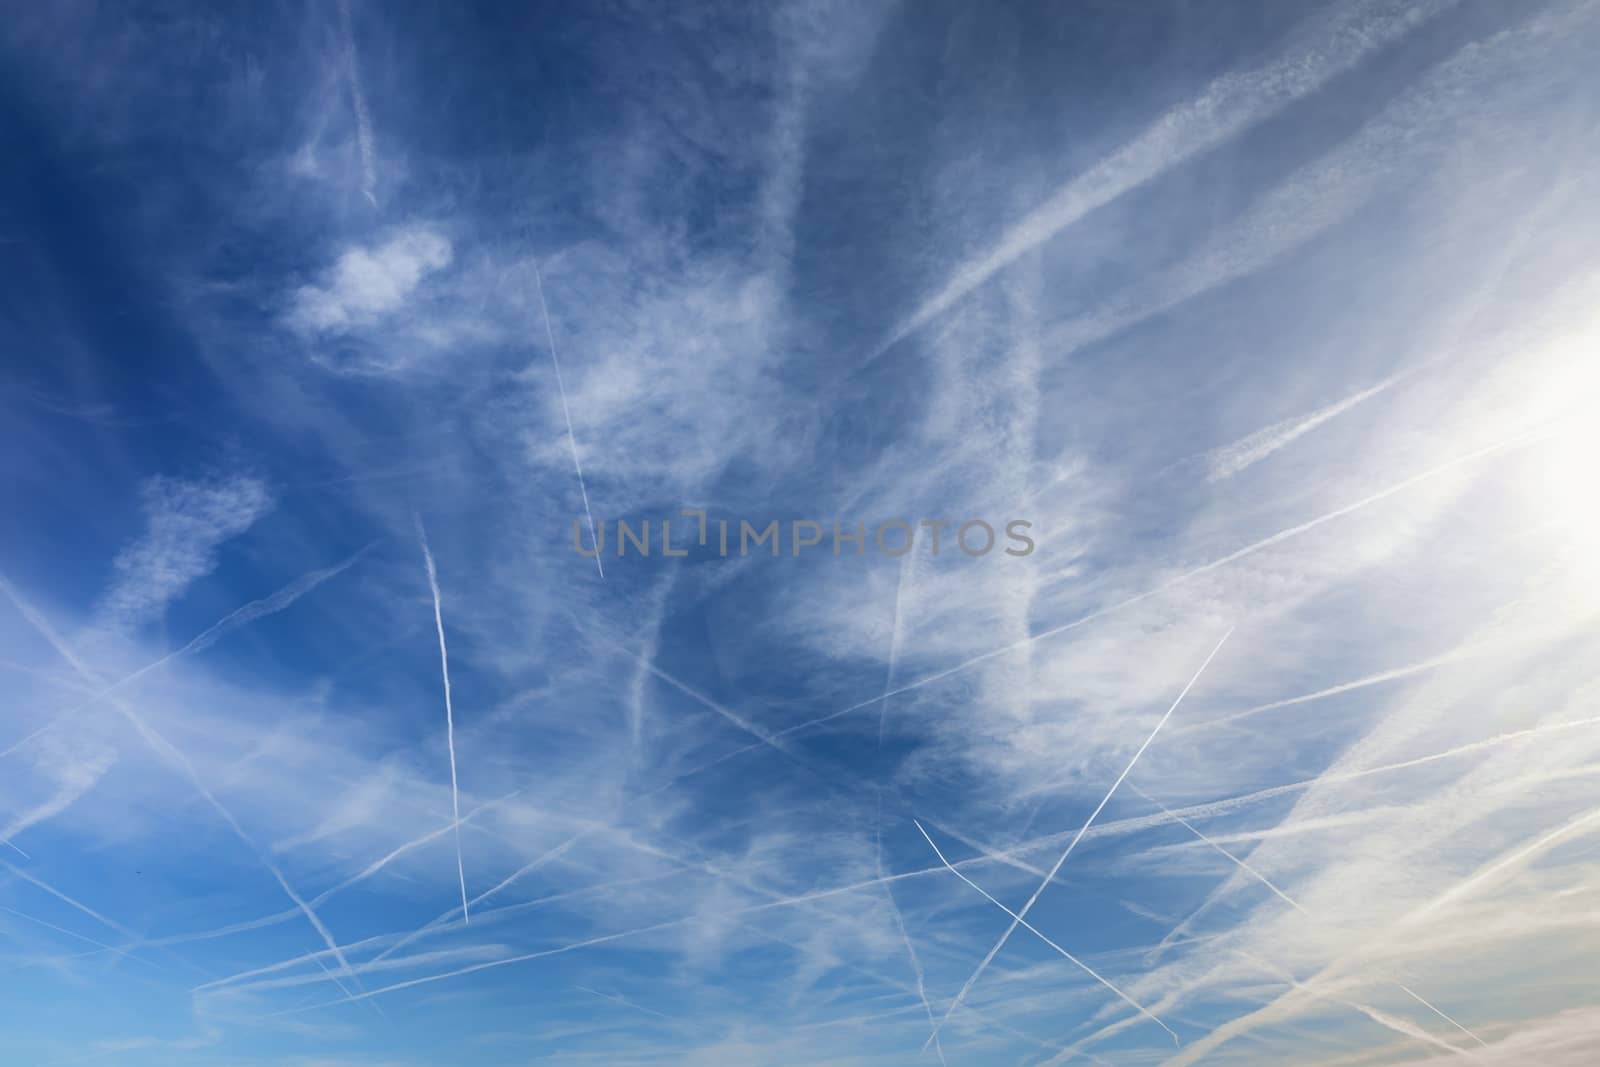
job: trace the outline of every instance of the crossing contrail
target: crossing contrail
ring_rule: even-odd
[[[960,1006],[973,985],[984,972],[1019,924],[1023,923],[1027,914],[1064,864],[1072,852],[1146,750],[1233,632],[1231,626],[1193,675],[1086,821],[1079,829],[1040,885],[1018,913],[1013,913],[1013,921],[977,967],[958,993],[929,1039],[929,1043],[937,1036],[938,1030]]]

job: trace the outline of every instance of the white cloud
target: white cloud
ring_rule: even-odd
[[[301,286],[293,295],[288,319],[293,326],[313,334],[342,333],[375,326],[399,310],[427,277],[451,265],[453,254],[452,243],[436,230],[420,224],[405,228],[379,246],[353,246],[340,255],[325,284]]]
[[[165,477],[152,478],[144,487],[145,534],[118,554],[113,564],[116,577],[101,601],[98,616],[105,627],[127,627],[151,620],[198,579],[210,573],[217,566],[219,545],[245,531],[272,507],[272,498],[263,481],[250,477],[236,476],[208,481],[186,481]]]

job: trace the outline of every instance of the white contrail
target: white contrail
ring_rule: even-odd
[[[970,990],[1048,886],[1094,821],[1113,797],[1117,789],[1132,770],[1141,756],[1176,710],[1184,698],[1234,631],[1231,626],[1184,687],[1082,826],[1019,913],[1013,915],[1013,922],[984,958],[963,986],[940,1021],[940,1027],[960,1005]]]
[[[601,545],[597,538],[569,408],[548,308],[542,283],[542,273],[535,257],[533,262],[536,284],[548,345],[558,387],[569,444],[582,499],[591,542],[595,548],[595,562],[601,578],[604,579]]]
[[[429,933],[460,928],[459,920],[450,923],[450,917],[459,912],[453,907],[417,930],[375,935],[342,947],[353,950],[384,944],[390,946],[373,958],[373,962],[385,959],[398,949]],[[584,896],[623,886],[630,886],[661,879],[666,876],[656,875],[618,879],[568,890],[527,901],[480,912],[480,920],[508,912],[526,910],[552,903]],[[194,992],[236,983],[260,975],[274,973],[332,956],[325,948],[218,979],[194,987]],[[161,945],[175,943],[178,939],[150,939],[144,944]],[[197,940],[231,931],[224,930],[180,939]]]
[[[1447,1022],[1484,1047],[1488,1047],[1488,1043],[1471,1030],[1405,985],[1396,982],[1398,988],[1414,1000]]]
[[[338,976],[354,978],[358,975],[408,969],[467,960],[473,961],[500,958],[509,950],[506,946],[497,944],[471,944],[453,948],[436,950],[393,959],[368,961],[355,965],[349,973],[332,971],[324,967],[323,974],[301,974],[234,984],[227,991],[235,994],[311,985]]]
[[[1392,763],[1351,771],[1333,772],[1218,800],[1187,806],[1182,812],[1193,817],[1213,817],[1228,814],[1241,808],[1317,786],[1339,784],[1434,763],[1546,733],[1600,726],[1600,715],[1583,719],[1548,724],[1506,732],[1437,752]],[[1153,824],[1149,818],[1125,819],[1117,828],[1128,830],[1144,829]]]
[[[800,752],[778,740],[786,730],[774,735],[657,666],[650,660],[603,635],[590,633],[575,617],[572,624],[587,638],[598,641],[634,659],[643,669],[725,719],[740,729],[758,739],[756,744],[740,749],[676,776],[640,799],[649,799],[688,778],[705,771],[725,760],[754,748],[768,747],[793,760],[829,784],[834,785],[825,769],[818,766]],[[935,823],[936,827],[956,837],[974,849],[1000,862],[1036,875],[1042,873],[1025,861],[1012,856],[999,854],[982,843]],[[879,789],[880,806],[883,792]]]
[[[1315,917],[1263,874],[1207,836],[1180,815],[1175,813],[1136,786],[1130,786],[1135,792],[1192,833],[1197,838],[1218,852],[1256,880],[1299,914],[1315,922]],[[1471,1030],[1405,985],[1397,982],[1396,986],[1408,996],[1484,1047],[1488,1047],[1488,1043]]]
[[[1586,831],[1600,819],[1600,809],[1594,809],[1572,819],[1529,844],[1502,854],[1438,896],[1388,924],[1383,932],[1392,938],[1400,932],[1432,918],[1438,911],[1479,890],[1514,874],[1518,868],[1575,834]],[[1241,1016],[1229,1020],[1185,1048],[1182,1053],[1167,1061],[1167,1067],[1185,1067],[1198,1061],[1226,1042],[1243,1035],[1273,1019],[1283,1017],[1291,1008],[1289,993]],[[1325,966],[1306,983],[1323,979],[1346,967],[1372,944],[1372,937],[1348,950]]]
[[[878,744],[881,749],[884,736],[889,700],[888,695],[894,684],[902,631],[902,599],[906,576],[913,555],[908,551],[900,562],[895,591],[892,625],[884,688],[886,697],[880,702],[878,729]]]
[[[1439,1049],[1459,1055],[1472,1056],[1469,1050],[1451,1044],[1408,1021],[1379,1010],[1371,1006],[1351,1001],[1341,1001],[1348,1007],[1356,1011],[1389,1030]],[[1315,996],[1315,991],[1307,989],[1300,983],[1293,983],[1295,987]]]
[[[1200,840],[1214,849],[1255,879],[1293,909],[1308,918],[1312,917],[1307,911],[1266,877],[1243,860],[1227,850],[1200,831],[1180,815],[1172,811],[1137,786],[1129,786],[1133,791],[1159,809],[1162,813],[1180,824]]]
[[[573,626],[588,639],[599,642],[633,659],[641,668],[721,717],[742,731],[756,738],[759,746],[767,746],[808,766],[808,762],[790,747],[781,743],[773,733],[762,728],[736,712],[694,688],[658,666],[651,660],[602,634],[590,632],[576,617],[572,615]],[[696,769],[693,773],[698,773],[713,764],[708,764]],[[686,774],[672,780],[668,786],[682,779]]]
[[[325,582],[349,569],[379,543],[374,540],[342,561],[329,567],[307,573],[267,597],[245,604],[220,620],[179,649],[144,670],[150,670],[169,660],[205,650],[227,633],[262,617],[282,611]]]
[[[671,1021],[676,1021],[674,1017],[661,1012],[636,1003],[619,995],[606,993],[581,985],[575,985],[575,988],[581,991],[626,1007]]]
[[[407,853],[459,828],[456,821],[438,828],[398,846],[356,874],[322,892],[312,901],[313,905],[319,905],[339,893],[373,876],[390,863]],[[461,818],[460,823],[469,822],[479,813],[509,801],[522,792],[520,788],[497,799],[485,802],[470,810]]]
[[[906,926],[891,885],[885,883],[883,887],[897,929],[906,948],[913,971],[916,990],[931,1030],[937,1025],[926,990],[925,973]],[[879,878],[885,877],[882,859],[882,846],[880,833],[876,859],[876,872]],[[934,1047],[941,1064],[948,1065],[940,1042],[935,1038]]]
[[[1188,806],[1175,812],[1191,818],[1216,817],[1246,806],[1317,785],[1352,780],[1427,764],[1548,732],[1600,726],[1600,717],[1546,725],[1498,735],[1429,755],[1361,771],[1304,780],[1225,799]],[[884,875],[753,906],[753,910],[804,904],[941,873],[945,868],[936,866],[918,870]],[[492,910],[489,915],[544,905],[616,886],[659,880],[680,873],[674,872],[625,879],[569,890]],[[293,910],[202,933],[146,940],[144,944],[165,945],[218,937],[271,925],[299,913]],[[991,862],[1008,863],[1009,854],[1026,852],[1067,836],[1053,833],[1006,850],[956,861],[956,868],[978,867]],[[379,959],[429,933],[445,929],[453,908],[410,933],[368,939],[358,945],[396,936],[400,938]],[[1159,820],[1148,816],[1099,824],[1099,832],[1131,832],[1159,825]],[[326,949],[262,969],[273,970],[329,955]],[[493,893],[492,889],[473,898],[474,906]]]
[[[320,1007],[368,999],[384,994],[495,968],[544,958],[679,926],[699,920],[699,915],[662,922],[639,928],[600,936],[543,950],[481,963],[444,973],[424,976],[351,995],[347,993],[343,1000],[319,1003],[275,1013],[279,1015],[297,1013]]]
[[[572,835],[569,839],[542,854],[519,869],[493,887],[473,897],[469,903],[474,906],[495,895],[521,877],[563,854],[587,835],[594,832],[592,827]],[[435,917],[421,927],[406,934],[375,958],[382,959],[422,936],[440,928],[448,921],[453,909]],[[553,899],[557,899],[566,894],[559,894],[554,897],[541,898],[533,903],[538,903]]]
[[[228,809],[223,806],[200,778],[191,761],[164,737],[118,700],[114,705],[134,727],[148,746],[178,766],[201,796],[226,823],[243,844],[252,851],[320,937],[343,969],[349,972],[350,966],[336,940],[312,907],[296,892],[279,869],[245,832]],[[343,989],[343,984],[329,972],[336,985]]]
[[[1257,431],[1241,439],[1207,453],[1208,466],[1207,481],[1212,482],[1230,477],[1263,460],[1324,423],[1388,389],[1406,376],[1407,372],[1399,372],[1374,385],[1310,413],[1294,416]]]
[[[934,850],[944,868],[977,891],[985,898],[1012,917],[1014,930],[1016,925],[1021,925],[1058,953],[1081,969],[1095,980],[1164,1030],[1178,1043],[1178,1035],[1157,1017],[1078,958],[1057,944],[1026,921],[1022,915],[1012,911],[949,863],[920,823],[916,823],[918,830]]]
[[[355,1000],[366,999],[404,988],[460,976],[489,968],[518,963],[689,924],[699,920],[700,916],[692,915],[564,945],[540,952],[488,962],[460,970],[434,975],[365,992],[357,996],[346,995],[346,999],[309,1005],[275,1014],[291,1014]],[[813,902],[901,881],[938,874],[950,867],[960,868],[990,862],[987,858],[979,857],[915,871],[892,874],[734,909],[726,914],[731,916],[755,913]],[[494,910],[490,914],[526,909],[612,887],[659,880],[663,875],[651,875],[640,878],[629,878],[568,891]],[[1514,860],[1495,865],[1494,874],[1516,862],[1520,862],[1600,817],[1600,812],[1595,812],[1564,827],[1517,855]],[[414,940],[435,928],[451,912],[446,912],[437,920],[404,936],[390,951]],[[251,973],[280,969],[323,957],[327,952],[313,952]],[[1206,814],[1213,805],[1202,805],[1184,809],[1186,815]],[[1480,872],[1480,876],[1468,880],[1475,886],[1492,872]],[[1587,725],[1600,723],[1599,717],[1584,722],[1560,725]],[[361,943],[375,942],[394,935],[382,935]],[[1152,825],[1148,820],[1137,820],[1142,825]],[[1459,893],[1446,894],[1451,900]],[[1312,782],[1298,784],[1302,788]]]
[[[103,749],[73,766],[56,792],[46,800],[16,815],[0,829],[0,840],[26,858],[31,858],[13,843],[10,839],[64,811],[95,786],[115,762],[115,756],[111,750]]]
[[[1219,717],[1187,725],[1174,732],[1186,733],[1224,725],[1265,712],[1312,702],[1336,695],[1401,679],[1454,663],[1484,649],[1485,643],[1460,646],[1449,652],[1408,665],[1375,673],[1312,692],[1261,704]]]
[[[91,696],[0,751],[2,759],[63,721],[86,710],[142,677],[177,659],[207,649],[228,633],[259,618],[285,610],[303,596],[358,562],[378,542],[373,542],[338,564],[306,574],[266,597],[243,605],[216,622],[180,648],[93,692]],[[65,643],[44,618],[16,592],[4,575],[0,575],[0,588],[35,629],[40,632],[80,675],[93,681],[95,674],[68,651]]]
[[[520,867],[491,888],[475,896],[471,902],[475,904],[497,894],[525,875],[560,857],[593,831],[586,828],[570,836],[563,842],[549,849],[534,859]]]
[[[461,848],[459,799],[453,725],[453,711],[446,642],[442,619],[441,596],[434,562],[420,515],[414,515],[420,542],[423,551],[432,598],[440,651],[447,724],[447,737],[452,799],[452,814],[463,918],[464,922],[470,922],[469,908],[464,876],[464,867]]]
[[[4,867],[12,874],[28,882],[83,914],[88,916],[117,933],[134,941],[141,940],[140,935],[73,898],[28,872],[4,860],[0,860],[0,867]]]
[[[128,950],[117,947],[38,918],[5,905],[0,905],[0,910],[68,937],[96,946],[101,949],[152,967],[157,967],[157,965],[134,955]]]
[[[377,206],[375,194],[376,174],[374,142],[368,109],[360,77],[359,65],[352,28],[348,0],[340,0],[339,7],[343,37],[346,53],[346,74],[357,125],[357,144],[363,172],[363,193],[373,206]]]
[[[176,767],[189,781],[191,785],[266,868],[320,936],[342,966],[348,969],[348,964],[336,942],[316,914],[292,888],[279,870],[245,832],[229,811],[216,799],[186,756],[123,701],[113,696],[109,702],[135,730],[150,749]],[[54,630],[43,616],[26,601],[0,575],[0,591],[4,591],[19,611],[81,677],[92,685],[103,685],[103,680],[80,659],[73,650]],[[117,688],[117,683],[102,691],[102,696]],[[41,885],[37,880],[24,874],[29,880]],[[335,983],[344,988],[335,977]]]
[[[1333,10],[1328,19],[1302,32],[1302,45],[1245,74],[1231,71],[1216,80],[1198,97],[1165,113],[1135,138],[1061,187],[1050,199],[1009,228],[989,250],[958,266],[941,289],[903,320],[864,362],[870,364],[893,346],[931,321],[1016,259],[1099,208],[1191,158],[1205,152],[1315,91],[1371,54],[1453,4],[1455,0],[1432,0],[1426,3],[1371,3]]]
[[[1552,435],[1551,423],[1543,423],[1531,429],[1470,451],[1411,476],[1349,504],[1273,534],[1167,580],[1151,588],[1061,625],[1044,630],[1015,642],[980,654],[953,666],[829,714],[785,728],[774,736],[780,740],[790,734],[826,723],[883,700],[929,685],[965,671],[979,664],[1082,626],[1164,593],[1181,584],[1377,503],[1458,467],[1509,449],[1530,445]]]

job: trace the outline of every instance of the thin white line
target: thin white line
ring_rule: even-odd
[[[775,735],[780,739],[796,732],[821,725],[870,705],[940,681],[994,658],[1069,631],[1157,596],[1183,583],[1379,502],[1456,468],[1500,452],[1533,444],[1552,436],[1552,426],[1564,419],[1552,419],[1522,432],[1457,456],[1386,487],[1354,502],[1282,530],[1180,574],[1143,591],[1059,625],[972,657],[951,667],[932,673],[883,693],[830,713],[786,728]]]
[[[1309,919],[1316,920],[1308,911],[1255,868],[1208,837],[1180,815],[1172,811],[1136,786],[1129,786],[1135,792],[1192,833],[1196,837],[1221,854],[1260,883],[1297,912]],[[1397,987],[1418,1003],[1425,1007],[1484,1047],[1488,1047],[1488,1043],[1471,1030],[1405,985],[1397,982]]]
[[[453,710],[447,651],[442,619],[441,596],[434,562],[420,515],[414,515],[425,562],[432,597],[441,658],[442,677],[447,716],[447,741],[451,781],[453,825],[464,923],[470,921],[461,848],[459,799],[456,760],[453,733]]]
[[[542,274],[536,258],[533,263],[536,280],[536,287],[541,307],[550,355],[558,386],[570,448],[584,506],[591,542],[595,547],[595,560],[600,576],[604,580],[604,573],[601,561],[601,546],[596,535],[577,446],[550,318],[542,283]]]
[[[935,1029],[935,1037],[939,1028],[961,1004],[968,992],[1031,909],[1111,798],[1212,660],[1234,631],[1231,626],[1185,686],[1083,825],[1077,832],[1038,888],[1023,906],[1020,913],[1013,914],[1013,921],[966,982]]]
[[[1021,916],[1011,910],[951,865],[920,823],[914,823],[933,849],[944,867],[1003,911],[1053,949],[1085,972],[1172,1036],[1175,1044],[1179,1042],[1178,1035],[1156,1016],[1079,959],[1047,937],[1030,924]]]

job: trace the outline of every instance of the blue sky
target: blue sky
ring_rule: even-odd
[[[1594,962],[1600,949],[1600,503],[1597,6],[1592,0],[993,4],[380,5],[48,4],[13,11],[0,29],[0,352],[0,679],[0,1060],[37,1065],[1004,1064],[1589,1065],[1600,1042]],[[780,524],[782,553],[737,551],[739,522]],[[974,519],[1003,532],[994,551],[969,556],[950,540]],[[617,522],[652,526],[653,553],[616,555]],[[878,550],[872,531],[899,520],[918,532],[904,556]],[[864,551],[831,551],[833,524],[867,529]],[[1007,555],[1004,524],[1022,520],[1035,549]]]

